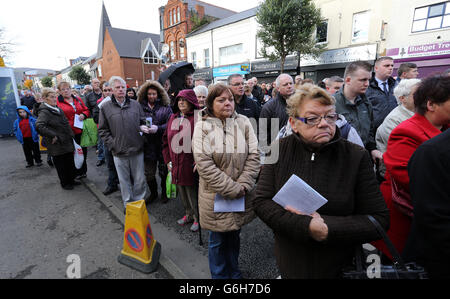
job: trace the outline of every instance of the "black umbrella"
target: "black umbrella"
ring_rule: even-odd
[[[171,89],[170,87],[169,93],[177,93],[184,88],[185,80],[185,76],[189,74],[193,74],[195,71],[193,64],[185,61],[183,61],[172,65],[166,70],[160,74],[158,81],[164,86],[164,84],[169,78],[171,85]]]

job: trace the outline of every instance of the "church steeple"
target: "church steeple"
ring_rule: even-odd
[[[102,10],[100,27],[99,32],[99,38],[98,42],[97,57],[95,58],[99,59],[102,58],[103,49],[104,35],[107,27],[112,27],[103,1],[102,3]]]

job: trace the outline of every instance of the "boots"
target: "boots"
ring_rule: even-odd
[[[147,181],[147,183],[149,187],[151,194],[148,200],[148,203],[152,202],[158,199],[157,183],[156,179],[152,179],[154,180]]]
[[[161,199],[164,204],[165,204],[170,200],[167,198],[166,191],[166,182],[167,181],[163,180],[161,182],[162,195],[161,193]]]

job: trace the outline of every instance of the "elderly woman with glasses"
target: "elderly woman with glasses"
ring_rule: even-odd
[[[337,116],[334,99],[322,89],[311,84],[306,84],[299,87],[287,101],[289,120],[294,133],[279,141],[279,158],[276,163],[263,166],[257,187],[254,208],[258,216],[273,230],[275,238],[275,255],[282,278],[338,278],[343,267],[351,263],[355,250],[355,246],[378,239],[376,227],[368,220],[367,215],[373,216],[384,228],[388,228],[389,214],[376,180],[369,155],[365,149],[342,138],[336,127]],[[308,215],[289,206],[281,206],[272,200],[293,174],[298,176],[329,201],[313,214]],[[305,199],[300,196],[289,200],[301,202]]]

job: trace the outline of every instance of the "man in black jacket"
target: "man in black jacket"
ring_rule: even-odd
[[[408,173],[410,180],[409,186],[414,210],[414,216],[410,234],[404,250],[403,255],[406,261],[414,261],[426,268],[430,278],[445,279],[450,278],[450,184],[450,174],[449,170],[450,164],[450,128],[447,131],[423,143],[415,152],[409,162],[408,167]]]
[[[286,101],[295,91],[293,78],[288,74],[280,74],[276,80],[276,84],[278,91],[277,97],[272,99],[266,103],[263,107],[260,115],[260,119],[265,119],[267,122],[267,131],[261,139],[259,143],[263,146],[267,146],[271,144],[272,138],[272,126],[271,119],[278,119],[278,128],[274,134],[274,139],[275,139],[280,129],[287,124],[289,117],[286,110]]]
[[[257,101],[258,105],[261,107],[264,103],[264,94],[262,90],[262,88],[257,85],[258,81],[256,77],[254,77],[249,80],[253,81],[253,85],[252,94]]]
[[[398,106],[397,101],[393,93],[396,86],[396,81],[392,76],[394,64],[392,57],[381,57],[376,61],[374,70],[376,70],[370,81],[366,94],[366,96],[371,103],[373,108],[374,118],[374,126],[375,130],[380,126],[386,117],[392,110]]]
[[[256,124],[258,122],[260,113],[260,109],[256,102],[247,98],[247,97],[244,93],[244,80],[242,76],[238,74],[235,74],[228,77],[228,84],[231,88],[234,97],[235,103],[235,109],[237,113],[247,116],[251,121],[252,119],[256,120]]]
[[[33,108],[34,104],[36,104],[37,103],[34,96],[32,95],[30,90],[26,89],[24,91],[24,95],[21,99],[21,105],[27,106],[27,108],[31,111]]]
[[[85,98],[85,103],[90,112],[90,115],[93,116],[93,111],[96,106],[97,106],[97,102],[102,96],[102,91],[100,87],[100,81],[96,78],[94,78],[91,83],[93,90],[93,91],[87,94]]]

